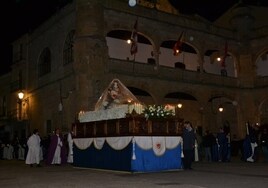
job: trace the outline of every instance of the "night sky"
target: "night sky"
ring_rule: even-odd
[[[0,37],[1,35],[0,42],[0,54],[1,60],[0,64],[1,68],[0,71],[0,75],[4,74],[10,70],[10,66],[12,63],[12,50],[11,43],[22,35],[35,29],[39,24],[43,22],[48,18],[54,13],[67,3],[72,0],[2,0],[0,8],[1,30]]]
[[[67,3],[73,0],[2,0],[0,8],[1,30],[0,37],[0,55],[1,59],[0,66],[0,75],[7,72],[12,62],[11,51],[11,42],[15,40],[23,34],[35,29],[37,26],[48,18],[54,13]],[[213,0],[215,1],[207,0],[169,0],[174,7],[178,8],[181,13],[186,14],[198,14],[212,22],[232,6],[240,0]],[[243,2],[250,5],[263,6],[268,6],[268,0],[243,0]]]

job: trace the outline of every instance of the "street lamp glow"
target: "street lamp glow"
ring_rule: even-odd
[[[223,110],[223,106],[220,105],[218,110],[220,111],[218,112],[223,112],[224,108]]]
[[[21,99],[25,98],[24,97],[24,94],[21,90],[18,94],[18,98]]]

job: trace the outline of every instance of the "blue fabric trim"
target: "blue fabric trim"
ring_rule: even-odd
[[[132,143],[131,143],[125,148],[121,150],[115,150],[112,148],[105,142],[102,149],[100,150],[96,149],[93,144],[88,148],[86,150],[82,150],[78,149],[74,144],[74,151],[73,149],[74,155],[74,161],[73,165],[77,167],[95,168],[102,169],[116,170],[123,171],[131,171],[131,161],[132,147]]]
[[[243,151],[243,156],[244,160],[245,160],[251,156],[252,155],[252,151],[250,137],[247,135],[244,140],[243,145],[243,149],[244,153]]]
[[[153,150],[152,149],[148,150],[144,150],[142,149],[137,145],[136,144],[135,149],[136,160],[132,160],[132,171],[135,172],[149,172],[165,170],[177,169],[181,169],[182,167],[181,154],[181,147],[180,145],[174,149],[168,150],[161,156],[157,156],[155,155]]]
[[[104,143],[103,147],[100,151],[96,149],[93,144],[88,148],[84,150],[81,150],[74,145],[73,155],[74,159],[73,165],[77,167],[94,168],[100,169],[117,170],[121,171],[144,172],[149,172],[165,170],[178,169],[182,169],[181,152],[181,147],[180,145],[174,149],[168,150],[161,156],[156,156],[152,150],[142,150],[139,146],[135,144],[135,150],[136,160],[132,160],[132,142],[127,147],[122,150],[115,150],[106,143]]]

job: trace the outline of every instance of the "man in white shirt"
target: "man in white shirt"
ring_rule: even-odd
[[[27,142],[28,147],[28,151],[25,163],[28,164],[32,167],[34,163],[35,164],[39,167],[41,166],[40,163],[40,144],[41,140],[39,136],[38,131],[36,128],[33,132],[33,133],[29,138]]]

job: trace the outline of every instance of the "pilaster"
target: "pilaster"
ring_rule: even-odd
[[[96,85],[101,79],[105,73],[105,69],[108,58],[108,49],[105,41],[104,16],[104,12],[102,4],[102,1],[96,0],[77,0],[76,9],[76,29],[74,49],[75,51],[75,59],[74,68],[77,76],[76,79],[76,85],[79,91],[77,93],[79,101],[77,101],[77,110],[90,110],[94,109],[94,105],[97,100],[96,92],[95,91]]]
[[[242,87],[248,88],[252,88],[254,87],[255,77],[254,75],[256,75],[255,69],[252,67],[254,67],[254,63],[252,61],[252,55],[250,54],[240,54],[239,61],[239,67],[238,78],[240,83],[238,84]]]

